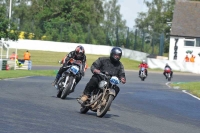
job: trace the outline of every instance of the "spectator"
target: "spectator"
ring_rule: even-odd
[[[11,56],[10,54],[10,59],[13,60],[18,59],[18,55],[15,54],[15,52],[12,52]]]
[[[186,55],[185,60],[185,62],[189,62],[189,58],[188,55]]]
[[[28,50],[24,53],[24,60],[30,60],[31,55]]]
[[[193,62],[194,64],[195,60],[195,56],[193,54],[191,58],[190,57],[190,62]]]

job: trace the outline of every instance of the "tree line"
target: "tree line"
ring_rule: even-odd
[[[12,8],[11,19],[8,18],[9,14],[10,0],[0,0],[0,38],[6,38],[8,37],[13,40],[17,40],[19,37],[22,38],[66,42],[82,43],[106,45],[117,46],[133,49],[140,51],[144,51],[145,47],[151,46],[159,47],[159,43],[160,35],[164,35],[165,52],[168,51],[169,44],[170,26],[166,24],[172,21],[174,5],[175,5],[175,0],[152,0],[151,2],[144,0],[144,3],[147,7],[147,12],[139,12],[133,27],[126,27],[126,20],[123,20],[120,11],[120,6],[117,0],[12,0]]]

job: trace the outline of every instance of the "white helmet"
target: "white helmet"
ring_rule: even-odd
[[[146,61],[144,60],[142,60],[142,63],[146,63]]]

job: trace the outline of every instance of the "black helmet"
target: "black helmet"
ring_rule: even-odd
[[[83,46],[79,45],[80,46],[77,46],[75,50],[75,54],[77,59],[82,59],[85,54],[85,51]]]
[[[110,53],[110,59],[115,62],[118,62],[121,58],[122,54],[122,50],[118,47],[114,47],[114,49],[113,47]],[[119,56],[116,56],[117,55]]]

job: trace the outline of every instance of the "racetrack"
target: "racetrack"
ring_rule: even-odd
[[[180,90],[170,88],[166,86],[166,80],[162,74],[158,72],[154,73],[150,72],[148,77],[145,81],[141,81],[138,76],[138,72],[130,71],[126,71],[127,81],[126,85],[120,84],[121,91],[112,104],[111,109],[103,118],[98,118],[95,113],[90,111],[86,114],[80,114],[79,112],[80,106],[76,100],[76,98],[80,96],[86,84],[89,80],[91,76],[91,72],[88,69],[86,75],[77,86],[74,93],[70,94],[67,99],[63,100],[56,98],[56,89],[50,85],[54,78],[55,77],[31,77],[15,79],[0,80],[0,133],[59,133],[63,132],[70,133],[144,133],[200,133],[200,100],[194,98],[184,93]],[[178,74],[174,73],[174,77],[171,82],[176,82],[199,81],[199,75],[193,74]],[[58,67],[49,67],[45,69],[58,69]],[[33,67],[33,69],[37,69],[39,67]]]

